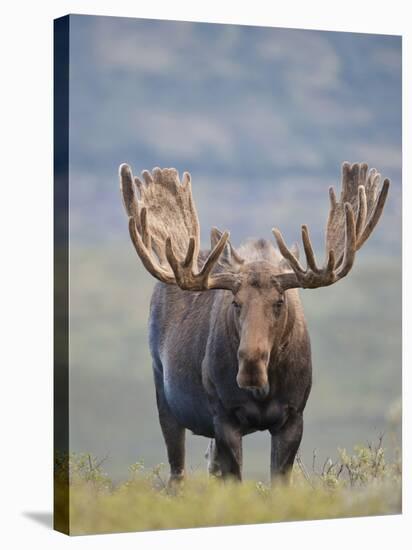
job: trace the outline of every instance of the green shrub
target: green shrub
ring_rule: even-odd
[[[56,486],[68,483],[70,496],[70,534],[84,534],[242,524],[389,514],[401,513],[401,466],[399,458],[391,463],[386,462],[381,439],[376,446],[356,447],[351,455],[345,450],[339,450],[336,461],[328,459],[318,472],[314,459],[310,472],[298,455],[292,474],[290,484],[276,483],[272,486],[264,483],[247,480],[241,484],[207,477],[200,473],[193,473],[180,485],[168,486],[165,465],[147,470],[140,461],[129,467],[129,479],[115,486],[101,468],[105,460],[99,460],[87,454],[72,454],[67,457],[56,457]]]

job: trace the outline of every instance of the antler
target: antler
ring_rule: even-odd
[[[281,233],[278,229],[272,229],[281,253],[288,262],[294,273],[284,273],[279,276],[279,281],[283,289],[292,288],[315,288],[331,285],[347,275],[353,266],[356,252],[369,237],[378,222],[384,207],[390,184],[389,179],[385,179],[378,195],[378,189],[381,177],[374,168],[368,172],[368,165],[364,163],[351,165],[345,161],[342,166],[342,188],[340,198],[338,203],[333,187],[329,188],[330,206],[326,232],[326,259],[323,267],[318,267],[306,224],[302,226],[302,239],[308,268],[303,268],[299,261],[286,245]]]
[[[120,167],[120,185],[124,204],[129,220],[129,232],[136,251],[148,271],[160,281],[170,284],[177,284],[181,289],[197,291],[212,289],[232,289],[236,282],[235,274],[228,272],[211,273],[224,249],[229,237],[229,232],[223,232],[199,270],[200,227],[191,191],[191,175],[185,171],[181,183],[176,169],[166,169],[154,168],[152,172],[142,171],[143,181],[133,177],[130,167],[124,163]]]

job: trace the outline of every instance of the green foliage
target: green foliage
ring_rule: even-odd
[[[67,483],[73,487],[86,485],[92,487],[100,492],[104,490],[112,489],[112,482],[102,468],[103,463],[107,460],[107,456],[100,460],[88,453],[71,453],[67,456],[60,453],[56,453],[55,460],[55,481],[58,483]],[[131,469],[137,467],[134,464]]]
[[[367,487],[384,482],[398,482],[401,478],[401,466],[399,449],[396,455],[395,460],[387,465],[385,458],[385,451],[382,445],[383,436],[380,436],[376,445],[369,443],[365,446],[355,446],[352,454],[349,454],[346,449],[338,449],[338,458],[335,462],[328,458],[324,463],[320,472],[316,471],[315,464],[316,456],[314,455],[311,477],[310,477],[299,456],[295,465],[299,467],[306,479],[313,486],[319,484],[325,488],[356,488]]]
[[[103,461],[86,454],[72,454],[67,458],[56,457],[56,486],[69,482],[71,534],[84,534],[242,524],[389,514],[401,513],[401,465],[398,459],[390,463],[386,463],[384,450],[380,439],[375,446],[356,447],[351,455],[345,450],[339,450],[336,462],[328,459],[318,472],[314,455],[311,472],[307,469],[299,456],[292,472],[291,483],[276,482],[271,486],[261,482],[246,481],[241,484],[207,477],[199,472],[190,473],[182,484],[168,485],[166,469],[163,464],[147,470],[140,461],[129,467],[129,480],[118,485],[112,483],[102,469]]]

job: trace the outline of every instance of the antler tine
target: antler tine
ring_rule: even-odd
[[[140,223],[142,240],[145,247],[150,251],[151,249],[151,238],[148,230],[147,215],[147,210],[146,208],[142,208],[140,215]]]
[[[196,242],[194,238],[195,237],[191,237],[190,236],[188,249],[185,260],[182,263],[182,267],[186,268],[194,266],[193,265],[196,246]],[[196,262],[197,260],[197,254],[196,256]]]
[[[120,167],[120,184],[125,208],[129,218],[129,233],[136,251],[146,269],[160,281],[169,284],[176,284],[184,290],[202,291],[212,288],[232,289],[236,283],[235,273],[221,271],[217,273],[211,273],[228,242],[229,232],[222,234],[209,254],[203,265],[199,268],[200,227],[191,191],[191,175],[185,171],[181,182],[176,170],[172,168],[166,169],[154,168],[150,174],[147,170],[142,172],[142,181],[133,177],[130,167],[125,164]]]
[[[366,220],[367,212],[367,202],[365,186],[361,184],[358,189],[358,210],[356,222],[356,235],[360,235],[363,231]]]
[[[387,177],[383,183],[382,188],[380,192],[373,211],[368,221],[367,221],[362,233],[358,236],[357,232],[357,241],[356,245],[358,251],[366,240],[367,240],[377,224],[382,214],[386,200],[388,195],[390,185],[390,181]]]
[[[387,197],[390,185],[389,179],[385,179],[381,189],[377,198],[376,197],[381,175],[373,168],[367,173],[367,164],[363,162],[360,166],[360,177],[356,179],[351,171],[355,167],[359,165],[348,166],[344,163],[343,168],[342,185],[345,192],[342,191],[346,202],[352,205],[354,212],[356,212],[356,250],[359,250],[369,237],[380,219]],[[328,221],[328,241],[335,241],[337,237],[333,234],[342,224],[339,219],[345,217],[344,208],[344,202],[337,203],[331,208]],[[338,243],[337,247],[340,253],[337,265],[342,264],[344,257],[342,246]],[[359,186],[348,186],[347,181],[351,177],[355,179],[355,183]],[[329,242],[329,247],[334,245]]]
[[[390,184],[389,180],[385,179],[379,195],[376,200],[376,188],[380,177],[375,169],[369,171],[366,163],[356,163],[352,165],[346,162],[342,166],[342,188],[339,202],[333,189],[329,187],[330,208],[327,226],[326,251],[326,260],[324,265],[321,269],[317,265],[307,226],[302,226],[302,239],[306,258],[307,268],[303,268],[297,259],[287,247],[279,230],[273,229],[274,235],[281,253],[289,263],[293,273],[285,273],[278,276],[280,283],[284,289],[300,287],[305,288],[314,288],[331,285],[346,276],[352,269],[357,252],[368,238],[378,222],[385,204]]]
[[[353,209],[350,203],[345,203],[344,207],[345,209],[345,244],[343,260],[336,274],[337,281],[347,275],[352,267],[354,262],[356,251],[356,227]]]
[[[302,238],[304,250],[308,266],[314,273],[318,273],[320,271],[317,266],[315,257],[313,249],[311,242],[307,225],[302,225]]]
[[[120,183],[120,187],[123,203],[128,217],[138,217],[138,203],[136,195],[135,187],[132,174],[130,168],[127,164],[122,164],[119,169]]]
[[[279,230],[275,228],[272,230],[282,255],[287,259],[294,273],[286,273],[282,274],[277,277],[283,290],[300,287],[303,288],[316,288],[324,286],[328,286],[347,275],[353,264],[356,251],[356,241],[355,220],[352,207],[348,202],[345,206],[346,217],[345,220],[345,247],[344,260],[341,266],[337,267],[335,260],[335,253],[333,249],[327,251],[325,263],[322,268],[318,268],[315,257],[312,244],[309,235],[309,231],[306,225],[302,225],[302,240],[307,264],[307,268],[304,270],[298,261],[289,248],[288,249]]]
[[[175,282],[173,275],[154,262],[153,256],[145,245],[138,231],[135,218],[131,217],[129,219],[129,232],[136,251],[146,269],[155,277],[159,280],[165,283],[171,284]]]
[[[289,263],[294,272],[303,273],[306,271],[302,266],[297,258],[287,246],[279,229],[273,227],[272,231],[274,235],[279,249],[282,255]]]
[[[199,275],[207,278],[216,264],[225,247],[227,242],[229,238],[229,232],[225,231],[222,235],[219,240],[209,254],[201,270]]]
[[[194,239],[190,240],[187,256],[183,261],[179,261],[173,249],[172,241],[169,236],[166,241],[166,256],[174,274],[176,282],[182,289],[198,291],[214,288],[224,288],[229,289],[233,288],[233,277],[226,274],[224,278],[217,275],[224,275],[220,274],[210,276],[211,271],[215,266],[229,238],[229,233],[225,231],[209,254],[201,270],[195,274],[194,269]]]

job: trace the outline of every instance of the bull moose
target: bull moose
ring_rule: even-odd
[[[177,170],[154,168],[151,173],[143,170],[141,180],[133,176],[128,164],[120,165],[120,184],[132,242],[146,270],[160,281],[154,288],[150,306],[149,335],[160,424],[167,449],[171,481],[183,479],[185,467],[185,429],[210,439],[207,455],[209,473],[242,480],[242,436],[267,429],[271,436],[271,477],[287,479],[301,441],[303,430],[303,413],[311,388],[312,369],[310,341],[298,289],[313,289],[334,284],[351,272],[357,252],[372,233],[382,213],[390,184],[386,178],[381,186],[381,175],[363,163],[350,164],[346,161],[342,166],[341,194],[338,200],[333,189],[329,189],[330,206],[326,229],[326,258],[322,267],[316,261],[307,226],[302,225],[302,239],[307,267],[301,265],[297,246],[288,248],[279,229],[272,229],[278,249],[265,239],[249,241],[236,250],[229,241],[229,233],[211,229],[211,250],[200,251],[200,227],[192,194],[190,173],[184,172],[181,182]]]

